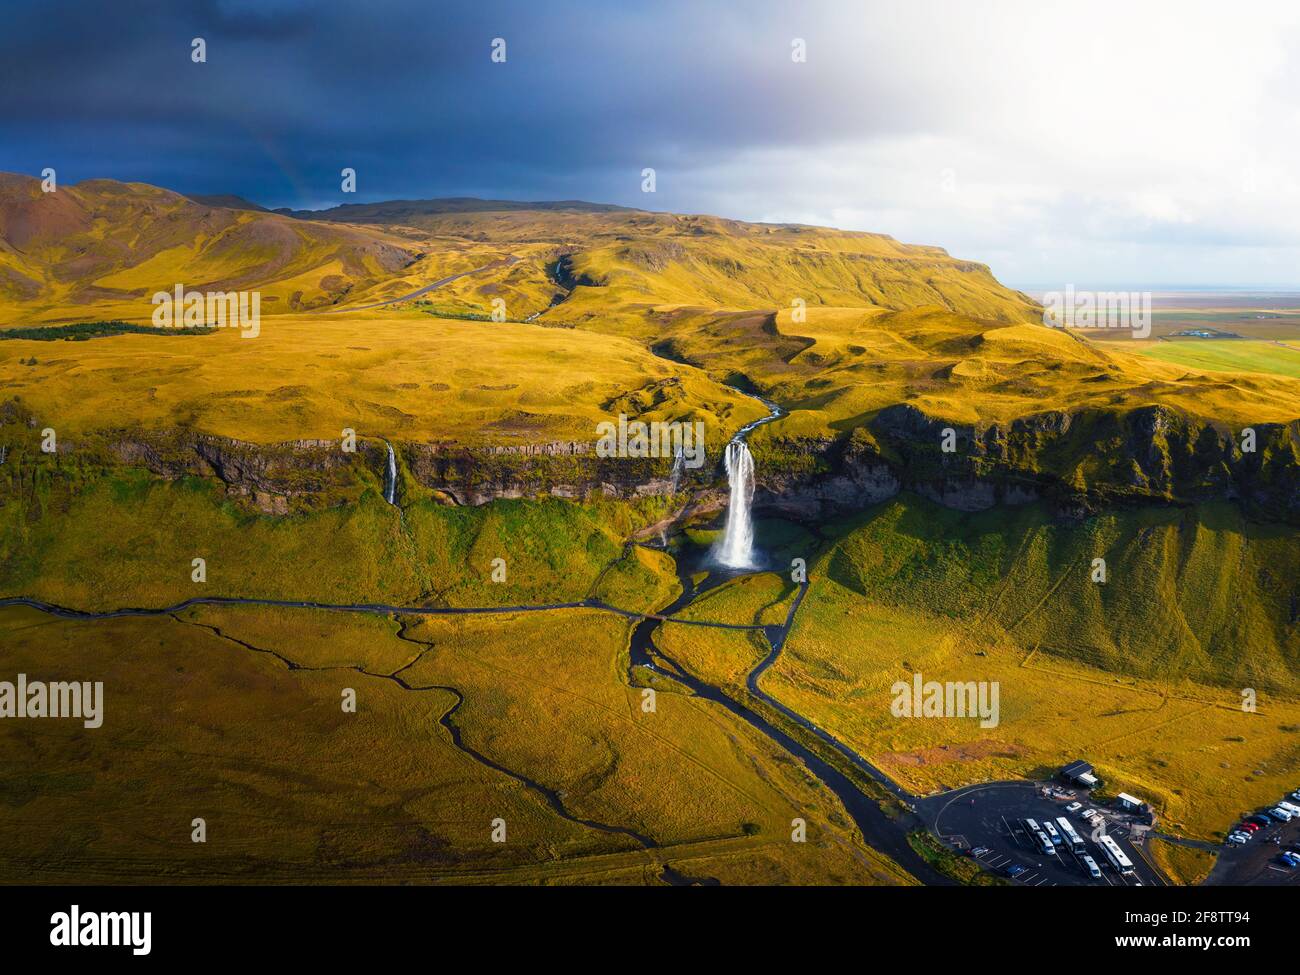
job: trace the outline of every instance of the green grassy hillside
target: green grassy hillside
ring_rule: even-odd
[[[872,602],[926,608],[975,631],[996,634],[1028,650],[1070,658],[1107,671],[1141,677],[1286,691],[1300,687],[1300,553],[1293,530],[1251,524],[1231,505],[1109,513],[1078,525],[1060,522],[1037,505],[964,515],[912,497],[887,504],[857,522],[826,558],[826,577]],[[1090,581],[1096,557],[1106,560],[1107,582]]]

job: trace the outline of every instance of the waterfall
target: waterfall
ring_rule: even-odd
[[[675,495],[677,493],[680,479],[684,469],[685,460],[683,447],[678,446],[675,457],[671,473],[671,493]]]
[[[727,444],[724,461],[730,489],[729,506],[725,532],[717,556],[722,565],[732,568],[751,568],[753,564],[753,528],[750,508],[754,491],[754,470],[752,456],[746,444],[740,440],[733,440]]]
[[[394,449],[391,444],[385,441],[387,449],[387,464],[384,488],[384,498],[391,505],[395,505],[395,499],[397,472]]]

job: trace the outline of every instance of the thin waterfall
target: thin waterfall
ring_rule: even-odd
[[[384,488],[384,498],[391,505],[395,505],[395,498],[397,474],[397,469],[394,450],[390,442],[385,441],[387,449],[387,464]]]
[[[725,532],[718,553],[718,560],[725,566],[732,568],[751,568],[753,564],[753,529],[751,507],[755,484],[753,458],[747,446],[742,440],[733,440],[727,444],[724,461],[730,489],[729,506]]]
[[[684,470],[685,460],[683,447],[679,445],[677,449],[671,473],[671,493],[675,495],[677,493],[681,476]]]

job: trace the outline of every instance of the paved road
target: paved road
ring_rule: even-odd
[[[483,266],[458,273],[433,282],[407,294],[371,304],[352,307],[321,309],[323,313],[349,312],[377,308],[404,301],[412,300],[461,278],[486,271],[509,266],[519,262],[520,258],[511,255],[498,261]]]

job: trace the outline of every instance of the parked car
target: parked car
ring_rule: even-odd
[[[1284,853],[1278,856],[1278,860],[1289,868],[1293,869],[1300,865],[1300,856],[1290,853]]]
[[[981,857],[989,852],[989,847],[979,846],[970,849],[967,851],[967,855],[974,858]]]
[[[1077,801],[1069,803],[1065,808],[1065,811],[1069,813],[1075,812],[1082,808],[1082,803]]]
[[[1085,821],[1090,821],[1099,816],[1098,812],[1091,808],[1085,808],[1079,814]]]
[[[1268,810],[1269,815],[1280,822],[1286,823],[1291,821],[1294,817],[1292,813],[1279,806]]]
[[[1027,868],[1020,864],[1012,864],[1005,868],[1005,875],[1009,878],[1014,879],[1022,874],[1026,872]]]
[[[1244,823],[1248,825],[1253,825],[1258,829],[1271,825],[1272,820],[1262,814],[1258,814],[1245,818]]]
[[[1249,839],[1249,834],[1235,830],[1233,833],[1229,834],[1226,841],[1232,844],[1241,845],[1247,843]]]
[[[1285,800],[1277,802],[1278,807],[1287,811],[1292,814],[1293,817],[1300,815],[1300,807],[1292,803]]]
[[[1102,874],[1098,865],[1092,856],[1085,854],[1082,858],[1086,868],[1090,876],[1095,879],[1101,878]]]

